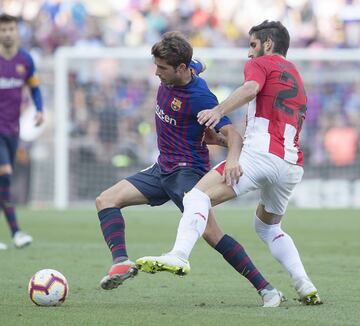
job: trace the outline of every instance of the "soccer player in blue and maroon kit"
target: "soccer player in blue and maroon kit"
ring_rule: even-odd
[[[162,39],[152,47],[152,54],[154,58],[156,67],[156,74],[161,80],[157,95],[155,115],[159,154],[157,162],[148,168],[119,182],[102,193],[96,200],[96,205],[103,235],[106,242],[112,254],[113,264],[108,273],[100,282],[101,288],[108,290],[116,288],[125,280],[136,275],[137,271],[135,264],[128,257],[125,242],[125,225],[121,209],[127,206],[145,204],[156,206],[171,200],[183,211],[182,201],[185,193],[191,190],[197,182],[209,169],[209,153],[205,142],[220,145],[224,143],[228,148],[226,174],[235,178],[240,176],[241,172],[238,159],[242,142],[241,137],[236,131],[227,117],[223,117],[214,128],[222,134],[210,133],[197,122],[197,115],[201,110],[211,108],[218,103],[216,98],[210,91],[205,81],[196,75],[202,71],[200,63],[192,59],[192,47],[180,33],[170,32],[163,35]],[[217,229],[221,237],[213,237],[204,235],[205,240],[220,253],[235,269],[249,280],[261,295],[265,306],[274,299],[274,295],[269,296],[267,291],[279,292],[266,281],[253,264],[242,246],[228,235],[224,235],[214,221],[212,227]],[[171,272],[178,274],[187,274],[189,267],[185,265],[180,268]]]
[[[19,248],[29,245],[32,241],[32,237],[19,229],[14,206],[11,201],[10,191],[11,179],[19,134],[19,121],[23,87],[28,86],[37,111],[34,123],[37,127],[43,122],[42,103],[42,99],[39,87],[39,81],[35,73],[34,63],[30,55],[25,50],[18,48],[17,18],[6,14],[1,14],[0,17],[0,205],[4,212],[12,234],[14,245]],[[6,245],[0,242],[0,249],[6,249]]]

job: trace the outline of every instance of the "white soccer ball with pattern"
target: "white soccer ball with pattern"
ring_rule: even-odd
[[[62,304],[65,300],[69,292],[68,283],[64,275],[57,271],[52,269],[43,269],[34,274],[34,275],[30,280],[28,287],[28,291],[30,298],[32,302],[39,306],[57,306]]]

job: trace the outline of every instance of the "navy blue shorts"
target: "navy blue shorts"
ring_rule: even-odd
[[[8,135],[0,134],[0,165],[5,165],[9,164],[13,167],[15,159],[18,143],[18,135]]]
[[[181,168],[169,173],[162,172],[158,164],[156,163],[148,168],[133,175],[125,179],[135,186],[148,200],[150,206],[159,206],[170,200],[172,200],[179,208],[183,213],[183,205],[182,201],[185,193],[192,189],[202,177],[205,173],[200,170],[189,168]]]

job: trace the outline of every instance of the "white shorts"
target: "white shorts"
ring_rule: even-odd
[[[301,181],[303,174],[303,167],[292,164],[271,153],[256,152],[243,149],[239,158],[239,162],[244,172],[239,181],[233,188],[237,196],[241,196],[251,191],[260,189],[260,204],[264,204],[266,212],[282,215],[285,213],[288,202],[294,188]],[[222,174],[225,163],[225,160],[213,168]]]

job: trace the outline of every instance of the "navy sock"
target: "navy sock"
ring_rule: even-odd
[[[242,275],[248,279],[256,289],[258,291],[264,289],[269,283],[264,278],[254,265],[242,246],[238,242],[228,235],[226,233],[216,246],[215,248],[218,252],[222,254],[225,260],[236,270]]]
[[[97,213],[99,218],[102,231],[104,238],[112,254],[113,263],[117,263],[128,259],[126,248],[125,239],[125,224],[124,219],[119,208],[105,208]]]
[[[8,224],[12,234],[13,237],[16,232],[20,230],[19,229],[17,222],[15,210],[13,203],[11,201],[11,191],[10,193],[11,178],[10,174],[6,174],[4,175],[0,175],[0,205],[4,212]]]

